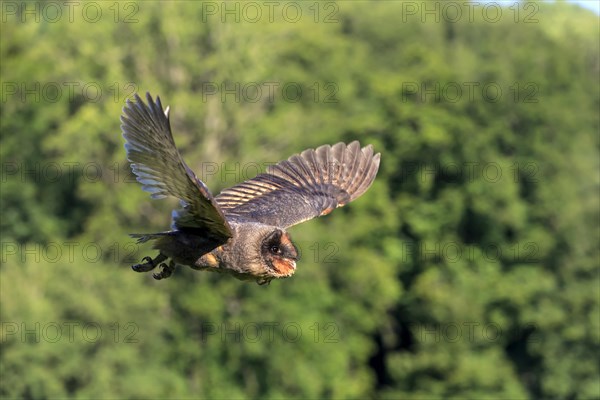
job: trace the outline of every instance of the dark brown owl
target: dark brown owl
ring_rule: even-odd
[[[132,266],[133,270],[140,272],[149,271],[160,265],[161,271],[153,275],[157,280],[170,276],[176,264],[185,265],[195,269],[229,273],[239,279],[256,281],[260,284],[269,283],[272,279],[289,277],[295,272],[298,253],[286,228],[328,213],[360,197],[372,184],[379,168],[380,153],[374,155],[371,145],[361,148],[357,140],[349,144],[339,143],[306,150],[268,168],[266,172],[226,190],[214,198],[205,185],[184,162],[175,145],[170,128],[169,109],[163,110],[159,97],[154,101],[148,93],[146,105],[136,94],[135,102],[127,101],[121,119],[127,157],[138,180],[154,199],[170,195],[180,199],[181,209],[173,211],[171,231],[150,234],[131,234],[140,242],[153,241],[153,247],[160,252],[155,258],[144,257],[145,263]]]

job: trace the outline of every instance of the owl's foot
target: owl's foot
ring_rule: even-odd
[[[165,279],[171,276],[171,275],[175,268],[175,265],[173,261],[170,261],[169,264],[163,263],[159,266],[163,269],[158,273],[154,273],[153,275],[154,279],[158,280]]]
[[[141,264],[137,264],[132,266],[132,269],[137,272],[147,272],[153,269],[157,266],[163,261],[167,259],[167,257],[161,253],[159,253],[159,254],[154,260],[150,257],[144,257],[142,261],[146,261],[145,263]]]
[[[266,285],[270,285],[271,279],[263,278],[265,279],[261,279],[257,280],[257,284],[261,286]]]

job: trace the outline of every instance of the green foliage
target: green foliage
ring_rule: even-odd
[[[599,119],[597,15],[565,3],[514,3],[497,22],[481,15],[482,5],[456,21],[409,13],[410,6],[425,7],[424,2],[300,2],[303,18],[293,23],[280,5],[271,21],[266,4],[257,22],[243,3],[228,2],[234,14],[222,15],[223,2],[98,3],[104,16],[91,24],[76,7],[73,22],[65,15],[54,22],[46,3],[4,2],[0,41],[2,100],[0,112],[2,176],[0,196],[2,217],[0,396],[8,398],[567,398],[600,398],[599,253]],[[325,217],[290,230],[303,255],[296,276],[261,287],[222,276],[179,268],[171,279],[157,283],[147,274],[134,274],[128,266],[153,253],[148,245],[136,245],[126,234],[165,230],[175,200],[152,201],[133,179],[126,161],[119,126],[121,107],[134,90],[160,95],[164,105],[171,104],[171,120],[176,141],[186,161],[215,193],[304,148],[357,139],[383,153],[380,173],[372,188],[358,201]],[[40,13],[39,20],[8,7],[24,5]],[[276,86],[272,98],[265,83]],[[240,85],[237,94],[223,91]]]

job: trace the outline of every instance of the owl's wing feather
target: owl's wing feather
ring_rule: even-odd
[[[374,155],[371,144],[361,148],[359,142],[355,141],[349,144],[339,143],[332,146],[325,145],[315,149],[309,149],[267,168],[267,171],[249,180],[225,190],[216,197],[217,202],[227,217],[242,221],[254,221],[286,228],[316,217],[330,213],[334,209],[342,206],[361,196],[372,184],[378,171],[380,160],[380,152]]]
[[[148,104],[144,103],[136,93],[134,102],[128,100],[121,117],[123,136],[126,140],[125,147],[132,170],[145,191],[151,193],[151,198],[161,198],[171,195],[180,199],[183,209],[173,212],[173,226],[177,229],[199,230],[204,233],[218,238],[223,242],[232,236],[231,230],[224,216],[209,190],[205,185],[184,162],[175,145],[171,131],[169,117],[169,107],[164,112],[159,97],[154,101],[148,92],[146,96]]]

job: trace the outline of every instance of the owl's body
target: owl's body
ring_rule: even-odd
[[[314,149],[310,149],[268,168],[267,172],[224,191],[215,198],[184,162],[176,148],[171,134],[168,111],[163,111],[159,97],[155,101],[147,94],[148,106],[136,95],[136,102],[127,102],[122,119],[122,128],[126,143],[127,155],[137,179],[155,199],[171,195],[181,199],[182,208],[173,212],[173,222],[171,231],[151,234],[132,234],[140,242],[153,241],[153,247],[160,252],[156,258],[144,257],[145,263],[134,265],[133,269],[139,272],[150,271],[160,264],[162,271],[154,276],[157,280],[170,276],[176,265],[186,265],[197,270],[229,273],[240,280],[253,280],[260,284],[269,283],[272,279],[289,277],[295,272],[298,253],[286,229],[291,226],[322,215],[326,215],[336,208],[344,205],[362,195],[372,184],[379,166],[379,154],[374,155],[371,146],[361,148],[358,143],[327,145]]]
[[[297,252],[287,233],[276,227],[259,223],[241,223],[229,222],[233,236],[224,244],[214,247],[214,243],[208,241],[201,235],[184,231],[175,231],[146,235],[133,235],[143,241],[154,239],[153,247],[175,264],[188,266],[196,270],[224,273],[228,273],[241,280],[252,280],[262,283],[268,283],[271,279],[291,276],[295,271],[295,262],[297,258]],[[272,260],[274,255],[272,249],[275,246],[285,252],[290,260]],[[264,268],[263,259],[270,268]],[[270,235],[275,235],[270,240]]]

